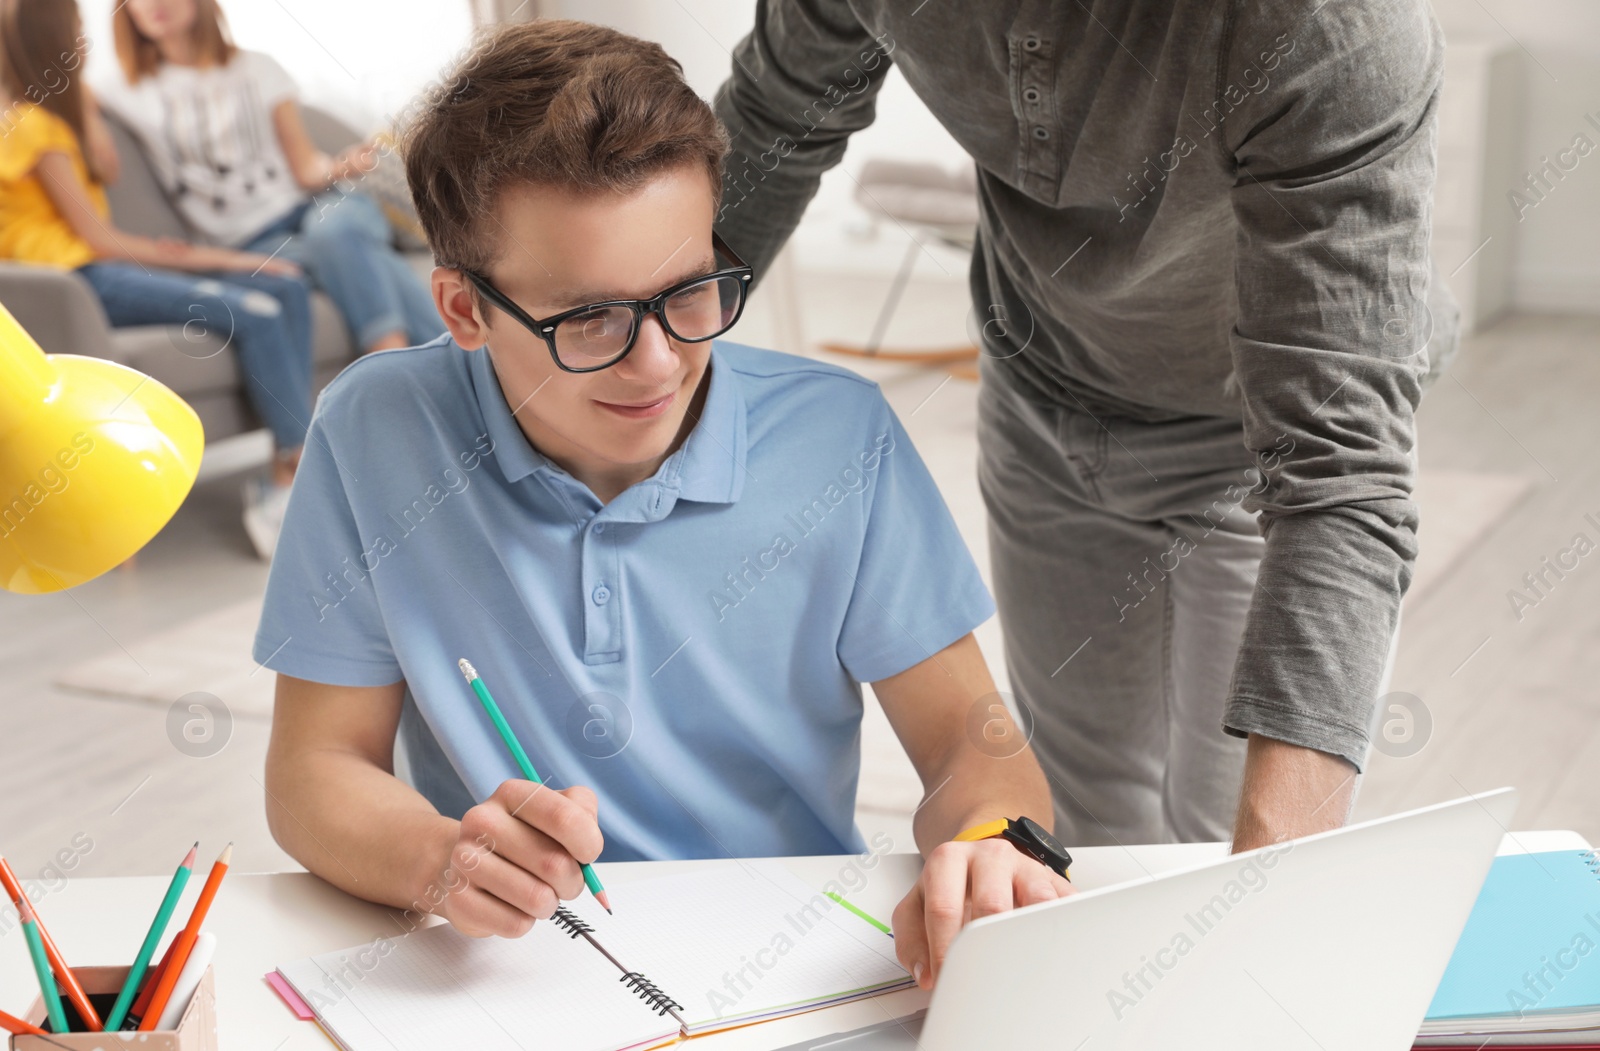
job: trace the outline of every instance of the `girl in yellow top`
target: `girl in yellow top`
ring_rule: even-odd
[[[0,154],[0,258],[75,272],[95,291],[113,327],[166,324],[205,329],[224,339],[237,355],[251,403],[274,436],[276,447],[271,483],[248,489],[245,523],[257,550],[269,557],[310,417],[311,335],[307,290],[296,265],[259,254],[145,237],[119,230],[112,224],[99,172],[84,148],[99,118],[80,76],[86,48],[75,0],[0,0]]]

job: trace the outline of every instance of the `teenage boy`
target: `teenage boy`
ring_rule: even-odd
[[[995,608],[926,470],[876,386],[841,368],[712,340],[738,320],[751,274],[713,234],[727,134],[660,47],[583,22],[537,21],[491,34],[426,101],[406,140],[407,179],[437,260],[432,293],[450,336],[355,362],[321,395],[272,568],[255,656],[279,675],[266,777],[269,822],[279,843],[309,869],[357,896],[403,908],[427,907],[469,934],[517,936],[583,890],[580,861],[864,852],[854,819],[864,682],[871,683],[928,793],[914,820],[925,872],[893,916],[900,959],[927,988],[963,920],[1071,893],[1061,875],[999,838],[956,841],[958,833],[1002,819],[1051,818],[1048,784],[999,699],[971,631]],[[518,779],[513,761],[456,667],[472,660],[556,791]]]

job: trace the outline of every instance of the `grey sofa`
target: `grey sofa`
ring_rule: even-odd
[[[186,335],[180,326],[148,326],[111,329],[93,291],[75,273],[0,261],[0,300],[48,353],[70,353],[109,358],[152,376],[178,393],[198,412],[209,442],[262,427],[246,398],[235,355],[213,337]],[[107,190],[114,221],[120,229],[149,236],[192,237],[178,213],[172,208],[132,134],[107,113],[121,158],[120,179]],[[312,294],[313,334],[313,391],[318,391],[358,354],[341,316],[326,294]],[[303,111],[308,131],[318,147],[331,153],[359,141],[356,133],[337,119],[311,106]],[[427,253],[408,253],[407,258],[425,281],[433,262]]]

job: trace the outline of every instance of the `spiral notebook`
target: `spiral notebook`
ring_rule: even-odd
[[[1600,867],[1600,858],[1592,851],[1568,850],[1496,857],[1421,1026],[1419,1046],[1441,1043],[1493,1046],[1497,1035],[1525,1044],[1600,1043]]]
[[[347,1051],[435,1051],[442,1047],[509,1049],[544,1047],[596,1051],[649,1048],[687,1036],[775,1018],[911,986],[912,979],[896,960],[892,938],[876,921],[804,884],[778,861],[755,861],[631,882],[610,889],[617,915],[609,916],[588,895],[564,904],[555,917],[520,939],[470,938],[444,926],[283,965],[277,971],[309,1005],[323,1026]]]

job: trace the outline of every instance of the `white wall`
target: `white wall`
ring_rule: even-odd
[[[1512,267],[1512,302],[1519,309],[1600,313],[1600,129],[1584,120],[1589,113],[1600,123],[1600,5],[1588,0],[1537,0],[1522,3],[1496,0],[1432,0],[1448,40],[1484,39],[1513,41],[1522,59],[1522,94],[1518,135],[1513,137],[1516,156],[1508,166],[1519,184],[1548,157],[1571,148],[1575,135],[1585,134],[1596,149],[1514,224],[1515,246]],[[1501,206],[1512,209],[1506,195],[1519,185],[1492,185],[1485,189]]]

